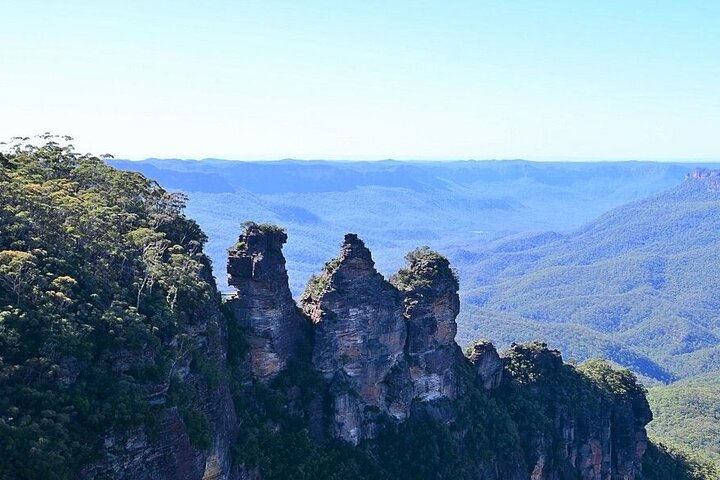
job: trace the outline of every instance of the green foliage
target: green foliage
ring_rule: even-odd
[[[513,323],[504,322],[500,336],[516,341],[542,337],[564,351],[575,349],[580,360],[597,355],[608,358],[656,381],[663,382],[720,369],[717,311],[720,307],[716,293],[720,287],[720,259],[708,253],[720,249],[717,232],[720,227],[720,192],[703,182],[688,180],[678,187],[653,197],[617,208],[577,231],[566,234],[523,236],[500,241],[476,252],[474,264],[465,269],[464,295],[466,299],[482,308],[487,317],[510,316]],[[581,337],[567,334],[568,329],[583,332]],[[476,321],[479,331],[492,326]]]
[[[518,431],[506,408],[493,395],[478,388],[473,388],[451,405],[456,416],[450,424],[446,425],[429,416],[417,414],[406,421],[384,431],[370,452],[389,474],[390,478],[399,479],[409,478],[430,480],[439,478],[478,479],[477,466],[479,462],[502,462],[521,457]]]
[[[432,250],[428,246],[425,246],[414,249],[404,257],[409,267],[400,269],[390,280],[398,289],[418,289],[431,287],[434,280],[444,277],[452,279],[456,285],[458,281],[457,274],[450,267],[447,258]]]
[[[339,256],[328,261],[324,265],[323,270],[320,274],[311,276],[301,297],[301,301],[313,300],[319,298],[328,287],[331,277],[335,271],[339,266],[341,262],[341,258]]]
[[[608,393],[615,395],[627,395],[637,391],[645,393],[645,389],[637,383],[635,375],[629,370],[624,368],[613,368],[607,361],[600,359],[593,359],[585,362],[578,367],[577,371],[591,380],[594,384],[599,386]]]
[[[677,445],[695,452],[720,465],[720,385],[720,374],[711,374],[665,386],[652,387],[648,391],[648,399],[654,414],[654,420],[647,426],[650,436],[666,444]]]
[[[324,382],[309,364],[301,361],[293,363],[267,386],[259,382],[249,385],[238,382],[233,385],[233,396],[239,421],[242,426],[234,454],[236,462],[244,464],[248,468],[259,468],[263,478],[284,479],[319,479],[383,479],[387,477],[373,460],[365,455],[363,451],[341,441],[333,440],[319,442],[311,437],[308,429],[311,421],[307,414],[313,411],[312,403],[323,396]],[[243,366],[235,363],[233,378],[241,378]]]
[[[267,234],[285,234],[286,232],[285,228],[278,225],[273,224],[269,223],[261,223],[259,224],[253,221],[248,221],[241,223],[242,231],[247,231],[248,229],[255,228],[261,232]]]
[[[72,478],[79,467],[96,458],[102,435],[109,431],[119,432],[153,421],[154,411],[148,404],[145,388],[170,377],[172,366],[183,354],[168,341],[179,334],[184,324],[194,322],[188,306],[206,301],[215,295],[207,276],[208,262],[200,250],[206,239],[195,222],[182,216],[184,196],[167,192],[139,174],[114,170],[97,157],[78,154],[64,139],[45,135],[40,146],[19,138],[6,148],[0,168],[0,376],[0,478]],[[207,422],[186,414],[186,421],[199,446],[207,445]],[[143,352],[152,352],[152,360],[145,363]],[[138,358],[127,364],[124,358]]]
[[[647,480],[717,480],[720,476],[720,467],[697,453],[685,448],[657,442],[650,442],[643,458],[643,478]]]
[[[268,234],[282,234],[286,233],[285,228],[274,224],[266,223],[257,224],[257,228],[262,232]]]

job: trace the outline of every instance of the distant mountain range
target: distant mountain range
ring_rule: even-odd
[[[196,219],[210,238],[207,249],[213,261],[220,288],[225,288],[225,257],[242,221],[274,222],[287,228],[290,240],[286,248],[291,289],[298,297],[308,280],[336,250],[345,232],[358,232],[372,249],[380,271],[387,276],[397,271],[403,254],[424,243],[446,254],[459,273],[462,301],[458,340],[466,344],[479,336],[491,338],[500,345],[540,338],[579,361],[594,356],[607,357],[640,373],[648,383],[666,382],[720,367],[718,287],[717,233],[720,229],[720,195],[709,187],[714,178],[682,179],[698,168],[713,168],[719,165],[640,162],[594,163],[542,163],[521,161],[407,162],[307,162],[299,161],[255,162],[163,160],[132,161],[110,160],[114,167],[142,172],[168,188],[188,194],[188,215]]]
[[[478,333],[488,329],[505,341],[519,341],[530,337],[551,339],[581,357],[598,354],[608,357],[656,380],[665,381],[720,369],[720,255],[720,177],[695,175],[672,190],[615,209],[583,227],[567,234],[543,234],[500,240],[473,253],[465,252],[465,301],[479,307],[482,313],[474,327]]]
[[[188,213],[199,222],[210,238],[207,250],[215,262],[219,287],[225,288],[224,260],[227,247],[235,242],[239,224],[250,219],[281,224],[287,227],[291,239],[287,247],[291,285],[295,295],[301,294],[307,280],[336,250],[345,232],[358,232],[372,248],[380,270],[388,275],[400,267],[402,255],[420,244],[427,244],[451,255],[451,260],[461,273],[465,262],[459,247],[479,245],[510,234],[551,230],[562,231],[578,227],[612,208],[675,186],[697,165],[641,162],[597,163],[540,163],[523,161],[381,162],[308,162],[288,160],[273,162],[154,160],[141,161],[110,160],[110,164],[118,168],[142,172],[168,189],[183,191],[189,195]]]

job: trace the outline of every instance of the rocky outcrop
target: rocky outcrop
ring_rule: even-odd
[[[287,239],[286,233],[278,227],[248,223],[234,248],[229,251],[228,266],[228,283],[237,290],[237,294],[226,302],[236,319],[247,333],[252,371],[257,378],[264,380],[270,379],[286,367],[289,360],[296,356],[302,340],[304,320],[295,303],[290,292],[284,257],[281,250]]]
[[[468,349],[466,354],[484,388],[487,390],[496,389],[501,383],[503,375],[503,368],[504,364],[493,344],[488,341],[481,340],[473,343]]]
[[[411,252],[406,257],[409,265],[397,273],[390,281],[403,293],[403,313],[408,331],[406,350],[415,399],[423,401],[455,397],[458,385],[455,365],[460,364],[461,351],[455,340],[457,329],[456,318],[459,312],[458,281],[446,258],[424,247]]]
[[[248,346],[241,369],[250,372],[240,379],[249,406],[256,409],[256,421],[272,435],[284,428],[271,417],[278,408],[303,423],[318,443],[338,438],[363,450],[402,432],[400,427],[420,418],[435,425],[427,434],[437,431],[458,455],[473,452],[461,467],[475,474],[463,478],[556,480],[566,478],[589,480],[639,480],[641,460],[646,444],[645,425],[651,418],[644,396],[632,377],[611,370],[583,370],[564,364],[559,353],[541,344],[515,345],[501,356],[487,340],[474,343],[464,357],[455,341],[459,304],[457,279],[444,257],[424,247],[407,254],[407,265],[388,281],[377,272],[370,251],[355,234],[346,234],[338,257],[328,262],[320,274],[312,278],[297,308],[290,294],[282,249],[286,233],[275,227],[249,224],[229,256],[228,274],[238,293],[226,302],[233,324],[239,327]],[[166,445],[165,454],[187,459],[176,463],[191,478],[227,478],[227,472],[240,479],[244,470],[227,470],[223,458],[212,451],[195,457],[182,451],[187,442],[181,433],[169,435],[177,443]],[[255,383],[263,385],[263,397],[274,389],[269,407],[252,407]],[[152,463],[153,459],[139,454],[137,465]],[[494,434],[506,442],[514,437],[513,443],[495,446]],[[416,436],[426,435],[422,429],[409,430]],[[179,421],[169,416],[168,429]],[[477,422],[489,430],[477,431]],[[300,370],[287,369],[294,362]],[[142,446],[142,437],[132,441]],[[227,406],[216,408],[227,413]]]
[[[715,177],[720,178],[720,170],[709,169],[705,168],[697,168],[692,171],[686,175],[685,179],[691,179],[695,180]]]
[[[383,417],[401,421],[408,417],[414,404],[454,398],[458,391],[457,365],[462,362],[462,354],[454,340],[457,329],[455,319],[459,312],[458,282],[446,259],[427,248],[418,249],[407,255],[408,265],[388,282],[377,272],[369,250],[355,234],[347,234],[338,257],[327,263],[322,273],[312,278],[301,300],[302,307],[313,323],[313,344],[312,363],[329,383],[329,393],[333,411],[332,434],[354,444],[376,436]]]
[[[579,478],[586,480],[630,480],[637,478],[645,443],[644,425],[649,421],[649,411],[639,388],[629,385],[625,396],[603,390],[598,384],[563,362],[559,353],[540,344],[516,345],[501,357],[489,341],[475,342],[464,357],[455,341],[459,309],[458,282],[446,258],[424,247],[407,254],[407,265],[388,281],[376,271],[371,253],[357,235],[346,234],[339,256],[326,264],[322,272],[311,279],[300,301],[305,321],[292,307],[281,250],[286,236],[275,229],[260,233],[254,226],[241,237],[240,247],[230,252],[229,272],[232,284],[238,288],[237,298],[231,300],[232,310],[247,329],[250,340],[250,357],[256,377],[262,380],[281,370],[294,354],[289,346],[299,334],[298,325],[310,325],[311,347],[308,363],[325,381],[325,390],[318,393],[328,407],[325,423],[327,434],[355,445],[374,440],[388,425],[399,424],[416,414],[438,423],[450,425],[459,421],[472,406],[454,406],[454,401],[475,388],[504,402],[524,406],[520,409],[509,409],[517,425],[523,426],[520,437],[523,456],[494,461],[478,461],[474,468],[488,478],[529,478],[536,479]],[[477,435],[462,427],[452,434],[460,440]],[[525,415],[539,416],[528,420]]]
[[[720,170],[716,169],[696,168],[685,176],[686,181],[702,182],[709,191],[715,192],[720,191]]]
[[[314,325],[313,332],[314,343],[312,357],[313,366],[329,381],[333,405],[334,434],[355,444],[375,434],[374,415],[364,415],[368,408],[400,418],[407,416],[407,409],[397,405],[391,410],[387,402],[388,388],[387,377],[402,359],[407,335],[407,331],[402,315],[400,293],[376,271],[370,252],[356,235],[348,234],[345,238],[340,256],[327,264],[321,275],[313,279],[307,293],[302,300],[303,309],[310,317]]]
[[[532,399],[538,407],[530,427],[521,432],[524,450],[529,453],[532,480],[563,478],[579,478],[583,480],[632,480],[640,477],[643,454],[647,446],[645,426],[653,418],[644,395],[629,372],[617,371],[604,362],[591,362],[578,370],[563,363],[560,353],[539,343],[514,345],[504,356],[509,368],[510,381],[507,387],[512,389],[511,401]],[[544,418],[549,423],[541,428]]]

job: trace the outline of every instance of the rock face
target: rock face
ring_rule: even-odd
[[[457,392],[457,378],[454,366],[463,357],[454,340],[457,328],[455,320],[459,310],[458,283],[445,258],[427,249],[420,249],[408,255],[408,268],[401,270],[389,283],[376,271],[370,252],[355,234],[347,234],[339,257],[327,263],[323,273],[312,279],[301,301],[303,309],[313,322],[313,366],[327,379],[333,408],[332,434],[354,444],[366,439],[374,438],[378,432],[378,416],[386,415],[400,422],[409,416],[414,403],[454,398]]]
[[[288,360],[296,356],[302,338],[304,320],[291,296],[282,248],[287,239],[285,232],[276,227],[249,223],[240,237],[235,247],[229,251],[228,266],[228,283],[237,289],[237,295],[227,302],[235,318],[248,333],[248,339],[252,371],[255,376],[263,380],[270,379],[287,366]]]
[[[477,341],[472,344],[467,353],[468,358],[474,367],[477,374],[482,383],[483,387],[487,390],[495,389],[501,384],[503,371],[503,362],[492,343],[488,341]]]
[[[462,354],[455,340],[457,329],[456,318],[459,312],[458,282],[448,263],[447,259],[427,248],[420,248],[406,255],[408,266],[393,277],[391,281],[403,294],[404,316],[408,331],[406,350],[415,399],[423,401],[455,397],[458,383],[454,366],[461,362]]]
[[[702,182],[708,190],[715,192],[720,191],[720,170],[703,168],[698,168],[685,175],[685,179],[691,181]]]
[[[407,415],[406,405],[396,405],[391,409],[388,403],[388,377],[392,369],[398,366],[402,358],[408,331],[402,316],[400,293],[376,271],[369,251],[356,235],[348,234],[345,238],[340,256],[328,264],[321,276],[314,279],[316,292],[304,295],[303,310],[308,313],[314,325],[312,364],[330,383],[332,393],[334,434],[356,445],[361,440],[372,437],[374,432],[373,419],[364,413],[368,406],[401,419]]]
[[[686,179],[700,179],[716,177],[720,178],[720,170],[716,170],[704,168],[696,168],[691,172],[686,175]]]
[[[514,345],[505,355],[505,360],[514,365],[524,364],[529,367],[525,372],[518,388],[527,397],[542,399],[542,414],[551,422],[552,430],[527,430],[522,432],[524,448],[531,458],[531,479],[579,478],[583,480],[632,480],[640,477],[642,460],[647,444],[645,426],[652,418],[648,403],[632,377],[613,372],[606,365],[599,383],[589,381],[593,371],[580,376],[571,365],[564,365],[559,351],[549,349],[543,344]],[[601,385],[614,375],[617,384],[624,384],[619,392],[612,393]]]
[[[286,236],[278,230],[262,231],[252,225],[241,237],[238,248],[230,252],[228,270],[232,284],[238,288],[237,297],[229,302],[237,319],[248,329],[252,369],[258,380],[276,375],[297,352],[292,343],[302,334],[298,325],[310,325],[311,347],[307,362],[324,380],[325,427],[327,434],[355,445],[375,439],[388,424],[405,422],[415,412],[441,423],[452,423],[459,419],[452,403],[468,389],[479,388],[509,402],[540,402],[539,407],[549,423],[541,429],[526,428],[520,433],[524,457],[495,463],[479,463],[475,468],[486,478],[524,478],[541,479],[580,478],[584,480],[628,480],[637,479],[646,440],[644,426],[651,418],[643,394],[616,399],[563,363],[559,353],[537,345],[515,346],[501,358],[491,343],[483,340],[472,345],[464,357],[455,341],[459,308],[458,281],[444,257],[424,247],[407,254],[407,266],[387,281],[376,271],[370,251],[354,233],[346,235],[338,257],[328,262],[320,274],[312,278],[300,302],[304,316],[297,313],[288,288],[281,248]],[[455,434],[463,437],[465,431],[461,429]],[[517,418],[519,426],[527,420]]]
[[[154,436],[142,429],[105,437],[106,460],[85,468],[81,478],[111,477],[132,479],[261,480],[260,469],[230,454],[263,429],[271,437],[281,434],[288,416],[319,443],[338,438],[351,444],[372,463],[383,455],[373,448],[405,441],[400,427],[422,421],[409,431],[413,447],[439,441],[429,452],[464,458],[452,472],[422,478],[525,479],[639,480],[641,461],[647,442],[644,426],[652,419],[647,403],[633,376],[597,364],[586,371],[564,364],[559,353],[541,344],[515,345],[501,356],[487,340],[474,343],[464,357],[455,341],[459,308],[458,281],[444,257],[424,247],[407,254],[407,265],[388,281],[376,271],[370,251],[355,234],[346,234],[339,257],[327,263],[323,271],[311,279],[298,307],[291,297],[282,249],[287,235],[275,226],[249,224],[229,254],[228,275],[238,293],[226,302],[228,316],[221,315],[216,298],[195,309],[184,336],[191,350],[214,366],[217,379],[211,382],[191,367],[192,358],[179,341],[173,380],[190,387],[198,395],[197,410],[207,417],[209,441],[200,447],[191,439],[191,430],[176,406],[164,409]],[[169,381],[148,394],[148,402],[162,406],[171,386]],[[285,468],[291,470],[302,458],[291,455]],[[228,335],[248,347],[240,353]],[[150,351],[137,358],[148,363]],[[236,418],[235,401],[242,405]],[[132,363],[120,358],[118,366]],[[406,449],[395,453],[413,456]],[[242,418],[244,408],[253,414]]]

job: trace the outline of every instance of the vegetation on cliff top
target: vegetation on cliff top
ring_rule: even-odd
[[[149,386],[168,383],[175,363],[188,352],[170,346],[169,339],[176,338],[182,347],[181,325],[194,321],[187,312],[215,295],[208,262],[201,251],[206,238],[196,223],[182,215],[183,195],[169,193],[139,174],[114,170],[97,157],[75,153],[67,138],[44,136],[39,146],[16,138],[0,156],[0,395],[0,478],[68,478],[75,475],[79,467],[95,458],[102,432],[121,431],[143,423],[153,426],[154,412],[147,399]],[[198,442],[203,443],[203,419],[197,419]],[[192,393],[184,397],[185,403],[192,401]]]
[[[328,261],[324,264],[322,272],[311,276],[300,299],[301,303],[308,301],[316,300],[321,296],[328,286],[332,275],[339,266],[341,262],[341,258],[339,256]]]
[[[456,272],[450,267],[448,259],[442,255],[432,250],[427,246],[422,246],[411,251],[404,257],[407,263],[407,267],[401,269],[394,275],[390,278],[390,282],[401,290],[410,289],[429,288],[435,279],[451,279],[457,287],[458,281]]]

